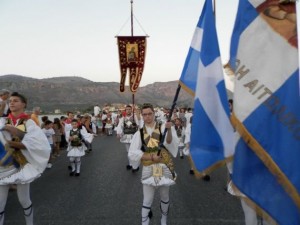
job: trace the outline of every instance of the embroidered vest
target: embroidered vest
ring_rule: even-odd
[[[71,142],[71,146],[81,146],[82,144],[82,136],[80,130],[81,129],[77,129],[75,132],[72,128],[72,130],[70,130],[70,137],[75,137]]]
[[[182,137],[182,129],[183,131],[182,126],[175,126],[176,134],[177,132],[177,137],[180,138]]]
[[[138,127],[132,116],[129,119],[125,117],[124,116],[123,129],[123,133],[126,134],[133,134],[137,131]]]
[[[8,164],[6,165],[11,165],[12,162],[18,169],[18,167],[26,165],[28,163],[25,157],[20,149],[13,148],[8,145],[5,145],[4,148],[7,153],[7,155],[3,158],[0,160],[7,158],[7,160],[5,160]],[[25,119],[19,119],[16,126],[15,127],[20,130],[24,132],[26,132],[26,127],[25,125],[27,120]],[[21,142],[20,138],[16,136],[12,136],[12,141]],[[13,125],[13,122],[8,118],[6,122],[6,124],[10,124]]]
[[[157,154],[159,150],[159,145],[162,139],[161,127],[160,124],[156,123],[154,130],[151,135],[151,136],[148,134],[145,126],[142,128],[140,130],[142,145],[142,151],[146,154]],[[162,158],[162,162],[160,163],[164,163],[169,169],[172,174],[174,180],[176,177],[174,169],[174,165],[173,161],[169,152],[165,147],[166,146],[162,146],[160,150],[160,154]],[[148,166],[157,163],[150,160],[143,160],[142,163],[144,166]]]

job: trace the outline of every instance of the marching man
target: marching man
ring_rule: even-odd
[[[138,130],[139,126],[139,118],[138,120],[139,113],[137,116],[136,113],[133,119],[132,108],[130,105],[127,105],[125,109],[125,117],[124,115],[121,119],[120,117],[119,123],[116,129],[117,134],[117,138],[119,138],[121,143],[124,143],[127,152],[128,154],[130,144],[134,133]],[[133,171],[137,170],[139,168],[132,168],[132,166],[129,160],[128,161],[127,167],[126,165],[127,170],[133,169]]]

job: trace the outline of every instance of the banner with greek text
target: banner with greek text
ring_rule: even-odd
[[[299,87],[299,68],[296,15],[295,1],[259,0],[240,0],[234,29],[231,42],[231,57],[230,64],[235,74],[234,105],[232,121],[240,136],[236,144],[233,167],[233,181],[236,186],[279,224],[283,225],[300,224],[300,136],[300,110]]]

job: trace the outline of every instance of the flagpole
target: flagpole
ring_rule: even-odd
[[[172,114],[176,105],[179,94],[181,89],[181,85],[179,83],[177,87],[177,88],[173,101],[170,112],[168,116],[167,121],[170,122],[171,120]],[[159,150],[157,154],[158,155],[160,155],[161,147],[162,149],[163,145],[166,135],[167,131],[167,128],[165,128],[163,133],[162,138],[159,145]]]
[[[216,15],[216,0],[214,0],[213,3],[214,8],[213,9],[215,17]]]
[[[130,1],[131,5],[131,35],[133,38],[133,0]],[[135,95],[133,92],[132,97],[132,105],[133,119],[135,122],[135,118],[134,114],[135,110],[135,105],[134,107],[135,103]]]
[[[133,0],[130,1],[131,5],[131,36],[133,36]]]

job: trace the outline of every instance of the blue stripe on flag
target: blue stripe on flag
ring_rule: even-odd
[[[260,206],[270,215],[277,215],[272,218],[276,219],[279,224],[284,225],[293,225],[299,224],[300,219],[300,215],[298,210],[295,206],[293,202],[286,192],[278,182],[274,176],[270,176],[270,172],[252,150],[247,146],[243,140],[240,140],[237,146],[237,149],[234,156],[235,160],[233,164],[233,180],[235,185],[246,195],[254,202]]]
[[[223,143],[220,136],[212,123],[209,118],[200,102],[198,98],[195,102],[194,107],[196,110],[193,117],[192,127],[191,138],[190,150],[193,161],[198,171],[202,171],[213,165],[215,163],[224,159],[223,148]]]
[[[258,15],[257,11],[256,10],[249,2],[245,0],[246,1],[239,1],[238,11],[231,39],[230,52],[230,58],[229,63],[234,72],[235,71],[236,63],[236,57],[237,51],[240,35],[248,26]],[[247,14],[245,17],[245,12],[247,9]]]
[[[180,81],[188,88],[193,92],[195,92],[196,86],[197,75],[198,73],[199,55],[200,53],[193,48],[190,48],[186,59],[182,74],[180,78]]]
[[[207,13],[203,18],[201,25],[201,26],[205,32],[203,32],[203,36],[200,54],[201,56],[202,63],[206,66],[212,63],[216,58],[220,56],[219,46],[218,42],[216,29],[215,24],[215,18],[213,13]],[[210,11],[213,12],[211,1],[206,1],[204,6],[204,10]],[[207,5],[207,9],[206,9],[206,5]]]

